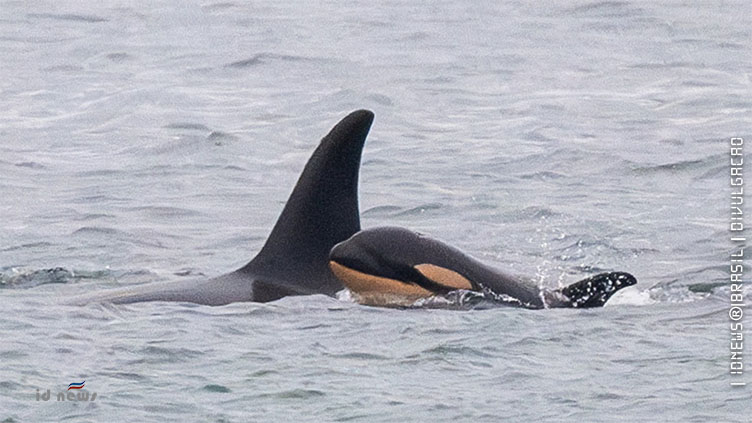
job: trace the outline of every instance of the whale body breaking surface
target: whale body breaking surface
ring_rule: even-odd
[[[533,282],[486,265],[442,242],[402,228],[390,227],[361,230],[358,200],[358,180],[362,149],[374,118],[372,111],[358,110],[347,115],[322,139],[305,166],[285,206],[264,245],[255,257],[239,270],[213,278],[147,284],[88,294],[70,299],[67,303],[80,305],[93,302],[130,303],[149,301],[188,302],[213,306],[241,302],[269,302],[288,296],[320,294],[332,296],[346,287],[360,303],[398,307],[420,299],[463,291],[475,292],[497,303],[535,309],[554,307],[582,308],[603,306],[616,291],[636,283],[634,276],[624,272],[601,273],[557,290],[542,289]]]

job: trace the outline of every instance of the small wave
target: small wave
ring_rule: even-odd
[[[27,162],[21,162],[13,164],[17,167],[22,167],[32,169],[37,169],[37,170],[46,168],[47,167],[39,163],[31,161]]]
[[[716,43],[716,47],[723,49],[743,50],[747,47],[743,44],[739,43],[725,41]]]
[[[362,211],[362,215],[367,216],[391,216],[403,210],[401,207],[388,205],[382,206],[376,206],[368,209],[363,212]]]
[[[684,62],[679,61],[675,62],[653,62],[651,63],[645,62],[627,66],[630,68],[637,69],[677,69],[684,68],[695,69],[697,68],[697,64],[689,62]]]
[[[681,284],[677,281],[671,281],[673,282],[657,285],[645,291],[649,296],[650,299],[656,303],[684,303],[707,299],[711,294],[704,292],[692,290],[689,286]]]
[[[109,235],[114,235],[123,234],[125,233],[114,228],[105,227],[89,226],[85,226],[73,231],[72,235],[102,234]]]
[[[363,166],[372,166],[385,165],[389,165],[391,162],[387,160],[383,159],[376,158],[372,158],[370,159],[366,159],[362,162]]]
[[[537,172],[525,174],[518,176],[522,179],[527,179],[544,181],[549,180],[556,179],[560,179],[568,177],[568,175],[556,172],[550,171],[541,171]]]
[[[107,22],[108,19],[94,15],[66,14],[38,13],[27,14],[27,17],[35,19],[47,19],[65,21],[81,22],[90,23],[94,23]]]
[[[561,216],[561,214],[549,208],[534,206],[530,206],[520,210],[514,210],[505,214],[507,219],[515,222],[520,221],[538,220],[551,218]]]
[[[86,213],[88,214],[83,214],[78,216],[74,218],[76,221],[85,221],[103,219],[110,219],[115,218],[115,215],[102,213]]]
[[[164,126],[164,128],[169,129],[193,130],[200,131],[211,132],[211,129],[204,125],[199,123],[187,122],[175,122]]]
[[[615,1],[599,1],[575,7],[569,10],[569,13],[576,15],[598,17],[623,17],[636,16],[642,14],[642,9],[632,7],[629,2]]]
[[[148,377],[138,373],[130,372],[114,371],[100,370],[100,374],[105,375],[111,377],[115,379],[132,381],[139,382],[145,382],[149,380]]]
[[[236,61],[225,65],[226,68],[233,68],[240,69],[247,68],[272,61],[295,62],[310,60],[309,58],[299,56],[270,53],[265,52],[257,54],[247,59]]]
[[[11,288],[30,288],[41,285],[55,283],[68,283],[73,277],[73,273],[61,267],[37,270],[18,270],[14,269],[17,273],[9,275],[0,274],[0,287]]]
[[[77,65],[55,65],[42,68],[46,72],[61,72],[68,73],[79,72],[83,71],[84,67]]]
[[[263,370],[258,370],[250,374],[251,377],[255,378],[259,378],[267,376],[274,376],[279,374],[280,373],[276,370],[270,369],[261,369]]]
[[[124,197],[117,197],[109,195],[99,194],[101,195],[88,195],[72,199],[71,201],[76,204],[87,204],[87,205],[103,203],[123,203],[128,201],[128,199]]]
[[[331,354],[328,356],[335,358],[342,359],[365,360],[387,360],[390,358],[387,356],[365,352],[350,352],[352,353],[336,354]]]
[[[200,216],[203,214],[195,210],[177,207],[167,206],[140,206],[138,207],[127,208],[128,211],[143,212],[151,216],[159,218],[166,217],[189,217]]]
[[[0,251],[4,252],[8,252],[17,250],[21,250],[35,248],[41,247],[39,248],[49,247],[53,245],[51,243],[42,241],[42,242],[29,243],[11,246],[0,249]]]
[[[690,87],[704,88],[707,87],[715,87],[719,85],[719,84],[712,82],[707,81],[691,80],[686,80],[681,83],[681,86]]]
[[[396,39],[399,41],[421,41],[426,40],[431,38],[430,33],[423,31],[414,31],[416,32],[411,32],[401,36]]]
[[[109,271],[75,271],[66,269],[62,267],[54,267],[56,268],[36,269],[23,269],[13,268],[9,269],[10,273],[0,273],[0,288],[17,289],[26,289],[48,284],[57,284],[74,282],[83,279],[96,279],[101,278],[109,274]]]
[[[717,163],[717,156],[713,156],[712,158],[708,158],[692,160],[685,160],[650,166],[640,166],[632,168],[634,171],[641,174],[666,173],[672,173],[679,172],[701,168],[707,164],[713,163]]]
[[[183,269],[173,273],[174,275],[184,277],[190,276],[193,277],[205,277],[206,275],[202,272],[198,271],[194,269]]]
[[[202,390],[209,392],[220,393],[227,393],[231,392],[231,390],[223,385],[210,384],[203,387],[202,386]]]
[[[128,54],[123,52],[118,52],[114,53],[111,53],[106,55],[107,59],[117,63],[123,62],[131,58],[132,57]]]
[[[491,358],[494,356],[479,349],[462,345],[446,344],[442,344],[423,351],[421,352],[424,354],[439,356],[443,357],[450,356],[459,356],[465,358],[469,356],[474,357],[487,358]]]
[[[225,142],[237,140],[239,138],[234,135],[220,131],[213,131],[207,136],[207,140],[214,143],[214,145],[219,146],[223,145]]]
[[[108,177],[123,174],[126,172],[124,170],[116,169],[97,169],[95,170],[88,170],[80,171],[76,173],[77,176],[86,177]]]
[[[721,165],[716,166],[709,169],[705,172],[694,179],[699,180],[711,179],[726,176],[729,171],[728,164],[724,163]]]
[[[715,282],[717,283],[710,282],[705,283],[696,283],[688,285],[687,287],[690,291],[694,293],[709,294],[713,292],[717,288],[724,287],[728,284],[724,282]]]
[[[393,216],[416,216],[421,215],[429,211],[437,210],[442,208],[442,204],[438,203],[428,203],[415,207],[411,208],[402,212],[396,214]]]
[[[168,348],[151,345],[141,349],[139,352],[147,361],[154,363],[177,363],[184,362],[190,359],[203,355],[202,352],[185,348]]]
[[[584,264],[576,265],[576,269],[586,275],[602,273],[612,270],[607,268],[594,265]],[[587,255],[583,254],[579,257],[583,258]],[[564,260],[560,255],[559,259]]]
[[[302,400],[321,397],[327,395],[323,392],[318,390],[304,389],[294,389],[292,390],[287,390],[275,393],[267,393],[258,395],[261,398],[268,398],[287,399]]]

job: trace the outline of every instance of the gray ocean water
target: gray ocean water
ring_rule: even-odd
[[[746,2],[508,2],[242,2],[200,3],[169,0],[158,2],[0,1],[0,410],[1,422],[108,421],[179,422],[310,421],[412,421],[749,422],[752,409],[752,371],[746,389],[729,387],[729,138],[751,139],[752,7]],[[374,110],[376,119],[363,154],[360,194],[363,226],[400,225],[427,233],[494,265],[533,276],[546,286],[564,285],[603,270],[632,272],[640,283],[620,293],[604,309],[532,311],[508,308],[469,311],[378,309],[324,296],[288,298],[268,304],[236,304],[220,307],[167,303],[73,307],[59,304],[68,296],[140,283],[219,275],[245,264],[261,246],[316,142],[345,114],[360,107]],[[81,381],[94,401],[56,401],[56,394]]]

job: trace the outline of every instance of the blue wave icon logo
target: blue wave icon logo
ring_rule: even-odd
[[[68,390],[75,389],[81,389],[84,387],[85,381],[78,383],[72,383],[68,385]]]

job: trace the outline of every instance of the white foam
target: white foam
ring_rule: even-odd
[[[357,302],[352,293],[349,289],[345,288],[342,290],[337,292],[335,295],[338,300],[345,302],[357,303]]]
[[[657,301],[651,298],[649,291],[642,291],[634,286],[632,286],[620,290],[613,295],[606,303],[603,307],[607,307],[619,305],[646,305],[655,304]]]

